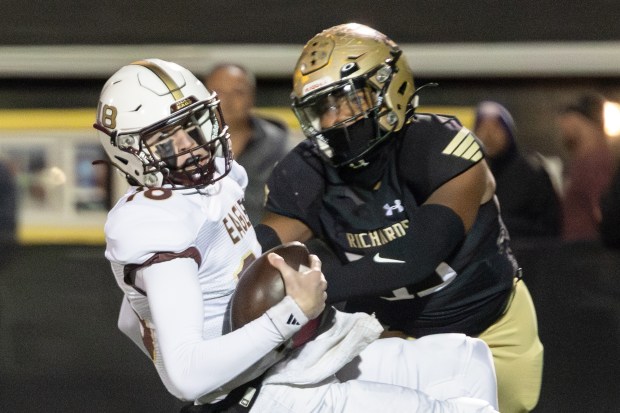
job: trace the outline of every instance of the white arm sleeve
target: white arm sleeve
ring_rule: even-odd
[[[233,379],[299,330],[300,326],[291,326],[276,322],[292,314],[296,317],[300,317],[302,324],[308,321],[294,301],[288,296],[262,316],[242,328],[223,336],[207,340],[203,338],[204,305],[197,274],[197,265],[193,259],[181,258],[153,265],[142,270],[142,278],[149,303],[165,370],[178,393],[177,397],[189,400],[195,399],[220,387]]]

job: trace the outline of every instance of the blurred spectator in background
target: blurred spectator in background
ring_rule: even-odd
[[[604,118],[603,111],[605,98],[596,94],[586,94],[575,103],[567,106],[559,113],[558,122],[562,143],[568,154],[568,160],[565,170],[562,205],[563,213],[563,221],[562,236],[565,241],[587,241],[598,240],[600,236],[599,229],[601,218],[600,200],[603,193],[607,190],[613,175],[615,167],[615,161],[604,128]]]
[[[12,256],[12,252],[16,244],[16,226],[17,204],[17,194],[15,178],[13,173],[6,164],[0,161],[0,268],[4,266],[9,258]]]
[[[544,166],[542,156],[536,153],[526,154],[519,150],[516,141],[516,130],[513,118],[507,109],[499,103],[484,100],[477,106],[474,131],[483,143],[488,162],[497,184],[496,194],[500,202],[502,217],[512,239],[539,237],[556,237],[560,236],[561,220],[560,199]]]
[[[620,249],[620,169],[617,169],[616,173],[608,190],[603,196],[601,200],[601,223],[600,227],[601,239],[606,246]]]
[[[249,181],[245,194],[244,204],[251,221],[255,225],[259,223],[262,217],[265,197],[265,183],[275,164],[291,149],[288,128],[282,123],[275,120],[263,118],[253,114],[255,103],[256,84],[254,75],[245,68],[239,65],[230,63],[223,63],[214,67],[204,78],[204,82],[208,89],[216,92],[220,99],[224,118],[229,127],[231,137],[233,154],[236,161],[246,169]]]

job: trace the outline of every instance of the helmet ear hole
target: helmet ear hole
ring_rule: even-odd
[[[348,62],[350,63],[347,63],[343,66],[342,67],[340,71],[341,77],[342,78],[346,77],[354,73],[359,70],[359,67],[357,63],[353,62]]]

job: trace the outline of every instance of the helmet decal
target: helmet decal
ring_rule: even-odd
[[[181,100],[184,97],[179,85],[177,85],[170,75],[159,66],[152,61],[146,60],[142,60],[131,63],[133,65],[138,65],[144,67],[148,69],[156,75],[164,84],[172,95],[175,101]]]
[[[302,94],[305,95],[313,91],[329,84],[333,82],[333,79],[330,77],[324,77],[311,82],[310,82],[305,85],[304,86]]]

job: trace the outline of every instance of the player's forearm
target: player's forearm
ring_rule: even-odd
[[[328,302],[342,301],[355,297],[379,295],[385,294],[397,289],[419,283],[433,275],[435,270],[440,263],[448,258],[464,237],[464,227],[457,215],[447,208],[439,205],[422,206],[412,217],[410,227],[406,235],[387,244],[376,253],[369,254],[358,260],[343,264],[332,254],[318,252],[323,264],[322,268],[328,282]]]
[[[234,332],[209,340],[198,338],[186,341],[170,351],[162,351],[167,371],[179,394],[176,396],[188,400],[193,400],[210,393],[230,382],[251,368],[266,370],[272,363],[260,363],[261,359],[288,339],[302,327],[298,325],[287,325],[286,321],[293,313],[303,326],[307,320],[291,298],[286,298],[262,316]],[[278,355],[270,354],[269,359],[274,361],[278,359]]]
[[[166,373],[172,387],[168,389],[176,396],[183,399],[192,400],[219,388],[248,369],[267,354],[298,331],[307,320],[303,313],[291,298],[286,298],[258,319],[227,335],[206,339],[203,334],[204,308],[200,286],[196,275],[196,263],[190,259],[176,259],[168,262],[156,264],[142,270],[157,341]],[[291,314],[300,321],[300,325],[285,324]]]

